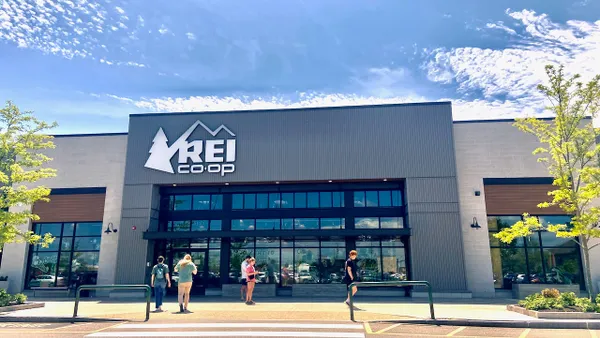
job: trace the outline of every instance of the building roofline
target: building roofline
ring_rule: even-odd
[[[128,135],[128,133],[124,132],[120,133],[94,133],[74,134],[61,134],[51,135],[52,137],[57,138],[79,137],[88,137],[109,136],[121,136]]]
[[[471,120],[465,120],[453,121],[453,124],[460,124],[481,123],[487,123],[508,122],[516,122],[516,118],[509,118],[505,119],[493,119]],[[554,117],[539,117],[538,120],[547,121],[551,121],[555,119]],[[592,120],[592,118],[593,117],[589,116],[584,118],[584,120]]]
[[[359,108],[395,107],[416,106],[424,106],[451,105],[451,101],[438,101],[434,102],[399,103],[383,104],[369,104],[359,105],[337,106],[302,107],[280,108],[258,109],[229,110],[219,111],[207,111],[185,112],[148,113],[135,113],[129,114],[130,118],[135,117],[157,116],[195,114],[224,114],[247,113],[269,113],[285,111],[310,110],[335,109],[336,110],[340,109]]]

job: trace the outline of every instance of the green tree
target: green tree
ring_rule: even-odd
[[[591,299],[593,290],[590,269],[590,251],[599,245],[590,243],[595,238],[600,238],[600,207],[596,204],[600,195],[600,145],[595,143],[600,131],[594,127],[589,117],[597,117],[600,105],[600,74],[586,84],[579,81],[581,75],[565,76],[563,66],[557,67],[547,65],[546,72],[549,81],[549,85],[539,85],[538,90],[545,95],[551,104],[547,109],[551,111],[555,117],[552,121],[538,119],[531,117],[516,120],[515,126],[524,132],[534,135],[542,145],[533,152],[540,162],[544,163],[553,179],[554,190],[547,193],[552,197],[550,202],[539,203],[538,207],[543,208],[557,206],[572,217],[571,224],[540,224],[539,218],[524,214],[524,219],[494,235],[504,243],[510,243],[516,238],[529,236],[535,231],[546,230],[561,238],[568,238],[576,242],[581,248],[583,256],[585,286]]]
[[[46,247],[53,242],[51,234],[37,235],[30,231],[21,231],[18,226],[26,223],[30,220],[35,221],[40,218],[29,210],[10,210],[11,207],[16,207],[32,205],[38,201],[47,201],[51,190],[43,186],[32,187],[28,186],[39,180],[56,176],[56,170],[42,166],[52,159],[42,153],[43,149],[54,148],[52,137],[43,133],[47,130],[56,127],[56,123],[50,124],[39,120],[29,111],[22,111],[9,100],[0,111],[0,251],[5,243],[20,242],[39,243]]]

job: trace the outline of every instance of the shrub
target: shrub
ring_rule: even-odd
[[[8,276],[0,276],[0,281],[7,281],[8,280]]]
[[[596,310],[596,307],[589,298],[577,298],[575,302],[575,306],[578,308],[583,312],[592,312]]]
[[[552,298],[556,299],[560,297],[560,293],[559,290],[555,289],[543,289],[541,293],[543,297],[548,298]]]
[[[520,301],[519,305],[524,307],[529,310],[534,310],[559,309],[563,309],[564,307],[559,299],[555,298],[549,298],[545,297],[541,294],[533,294],[526,297],[525,300]]]
[[[559,298],[561,303],[563,306],[564,307],[575,306],[576,301],[577,297],[575,293],[573,292],[569,292],[567,293],[562,293]]]
[[[27,298],[27,296],[21,293],[18,294],[14,294],[16,295],[12,296],[13,297],[13,301],[17,304],[24,304],[26,302]]]
[[[0,289],[0,307],[7,306],[9,305],[12,299],[10,298],[12,298],[9,293],[5,290],[4,289]]]

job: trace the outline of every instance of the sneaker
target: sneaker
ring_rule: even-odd
[[[350,305],[348,301],[343,302],[348,306],[350,306]]]
[[[184,311],[183,305],[181,304],[179,305],[180,309],[180,312],[183,313]]]

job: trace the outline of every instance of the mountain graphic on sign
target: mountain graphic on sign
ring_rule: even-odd
[[[187,147],[187,140],[199,125],[208,132],[213,138],[223,130],[235,138],[235,134],[224,125],[220,125],[217,129],[213,130],[209,128],[199,120],[198,120],[189,128],[170,146],[168,144],[168,140],[162,128],[159,129],[152,141],[152,146],[149,151],[150,155],[144,166],[144,167],[156,170],[170,173],[174,173],[173,167],[171,163],[172,158],[178,150]]]

